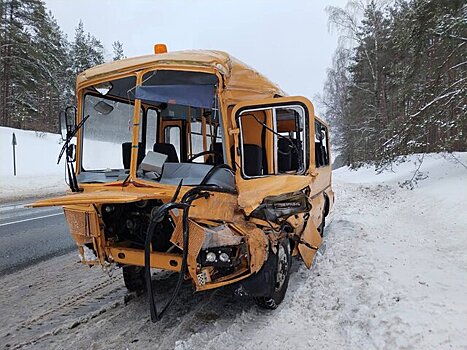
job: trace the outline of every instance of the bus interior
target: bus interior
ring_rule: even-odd
[[[144,73],[141,85],[136,86],[136,76],[130,76],[109,81],[88,87],[83,92],[84,102],[82,118],[89,116],[83,128],[81,166],[77,181],[84,183],[123,181],[128,177],[131,161],[134,110],[135,100],[140,100],[137,170],[138,178],[163,184],[178,185],[183,178],[183,185],[198,185],[203,184],[235,191],[234,173],[240,168],[242,177],[249,178],[283,174],[303,174],[307,171],[309,162],[308,120],[303,107],[296,105],[243,110],[236,120],[240,133],[240,143],[237,151],[240,157],[240,164],[236,164],[233,135],[223,128],[231,123],[233,105],[227,107],[228,115],[223,117],[219,104],[217,76],[209,73],[166,70],[157,70]],[[155,161],[162,164],[151,164],[151,154],[164,155]],[[224,124],[224,118],[230,118]]]

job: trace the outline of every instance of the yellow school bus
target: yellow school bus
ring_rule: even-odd
[[[175,298],[184,279],[190,279],[196,292],[233,284],[237,293],[253,297],[261,308],[275,309],[281,302],[287,290],[292,256],[299,255],[309,269],[321,244],[326,217],[332,208],[334,197],[331,185],[329,126],[315,115],[312,103],[304,97],[289,96],[258,72],[225,52],[215,51],[190,51],[168,52],[165,45],[157,44],[154,54],[111,62],[91,68],[78,75],[76,85],[77,106],[67,108],[60,116],[64,145],[61,153],[66,159],[69,191],[65,196],[37,201],[34,206],[63,206],[70,232],[78,247],[82,263],[88,265],[101,265],[107,268],[121,267],[126,287],[132,292],[147,290],[152,320],[157,322]],[[179,277],[171,298],[164,308],[157,311],[150,268],[179,272]]]

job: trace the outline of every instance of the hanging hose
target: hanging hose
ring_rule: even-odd
[[[182,198],[181,202],[175,202],[180,190],[181,181],[172,201],[161,206],[153,215],[147,231],[145,245],[145,278],[149,299],[151,318],[151,322],[156,322],[161,319],[164,314],[172,304],[179,292],[187,269],[188,248],[189,240],[189,224],[188,226],[189,210],[192,202],[197,199],[202,198],[207,198],[210,194],[196,187],[186,192]],[[152,286],[150,266],[151,244],[153,234],[158,225],[168,214],[171,209],[179,209],[183,210],[182,220],[183,230],[183,245],[182,262],[177,283],[169,300],[159,313],[157,311],[157,306],[154,299],[154,295]]]

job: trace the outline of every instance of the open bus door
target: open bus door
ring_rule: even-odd
[[[307,209],[292,215],[298,224],[295,232],[299,252],[308,268],[312,265],[313,258],[322,240],[317,229],[324,205],[323,197],[314,195],[320,191],[314,185],[317,175],[315,167],[314,133],[315,119],[313,104],[305,97],[284,97],[252,101],[238,104],[234,107],[231,115],[233,127],[228,132],[234,136],[234,148],[233,152],[236,166],[236,184],[239,196],[238,201],[239,205],[244,211],[246,215],[252,215],[260,206],[264,207],[266,202],[275,198],[286,198],[300,192],[306,193],[306,199],[309,204]],[[274,205],[283,209],[287,206],[299,205],[290,201]],[[285,216],[294,212],[293,208],[288,211],[284,209]]]

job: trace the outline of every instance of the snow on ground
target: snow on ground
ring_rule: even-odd
[[[190,284],[185,284],[173,307],[161,322],[150,323],[146,296],[136,296],[125,293],[120,271],[110,278],[97,268],[90,269],[79,265],[77,253],[55,258],[19,272],[1,277],[0,346],[16,349],[22,348],[163,349],[371,349],[467,349],[467,214],[467,169],[459,163],[438,155],[428,155],[420,171],[429,172],[430,177],[420,182],[414,190],[399,187],[397,182],[411,177],[416,164],[407,163],[395,168],[397,172],[376,175],[371,168],[354,171],[344,168],[334,171],[334,187],[337,199],[332,221],[327,226],[326,249],[312,270],[307,270],[300,260],[295,260],[286,298],[276,311],[259,310],[251,300],[233,296],[228,288],[193,295]],[[158,274],[154,283],[159,299],[167,300],[176,280],[176,275]],[[467,165],[467,152],[454,155],[463,163]]]
[[[56,134],[0,127],[0,202],[14,200],[32,196],[43,196],[54,193],[63,193],[67,187],[64,178],[64,166],[63,161],[57,166],[57,157],[62,146],[60,136]],[[13,161],[12,138],[14,132],[17,140],[16,153],[17,176],[13,176]]]
[[[245,312],[221,333],[209,330],[191,336],[176,343],[179,349],[206,347],[211,348],[236,346],[241,349],[258,348],[293,348],[412,349],[467,348],[467,254],[467,216],[465,210],[467,203],[467,169],[460,164],[446,159],[439,155],[429,155],[420,170],[430,173],[430,178],[420,182],[418,187],[411,191],[398,187],[397,182],[411,177],[418,164],[406,163],[395,168],[396,173],[376,174],[371,167],[355,171],[343,168],[334,172],[334,183],[337,200],[333,222],[328,228],[327,251],[318,261],[314,271],[309,272],[302,265],[293,278],[286,302],[268,318],[260,318],[264,323],[257,327],[250,312]],[[467,154],[455,154],[463,164],[467,164]]]
[[[0,203],[18,200],[23,198],[40,197],[51,195],[63,194],[68,188],[65,181],[65,171],[64,156],[59,164],[57,164],[58,156],[63,144],[60,135],[49,133],[0,127]],[[106,168],[122,168],[121,143],[116,143],[93,140],[86,140],[84,154],[84,167],[89,169]],[[12,136],[14,132],[17,140],[16,153],[17,176],[14,176],[13,163]]]

